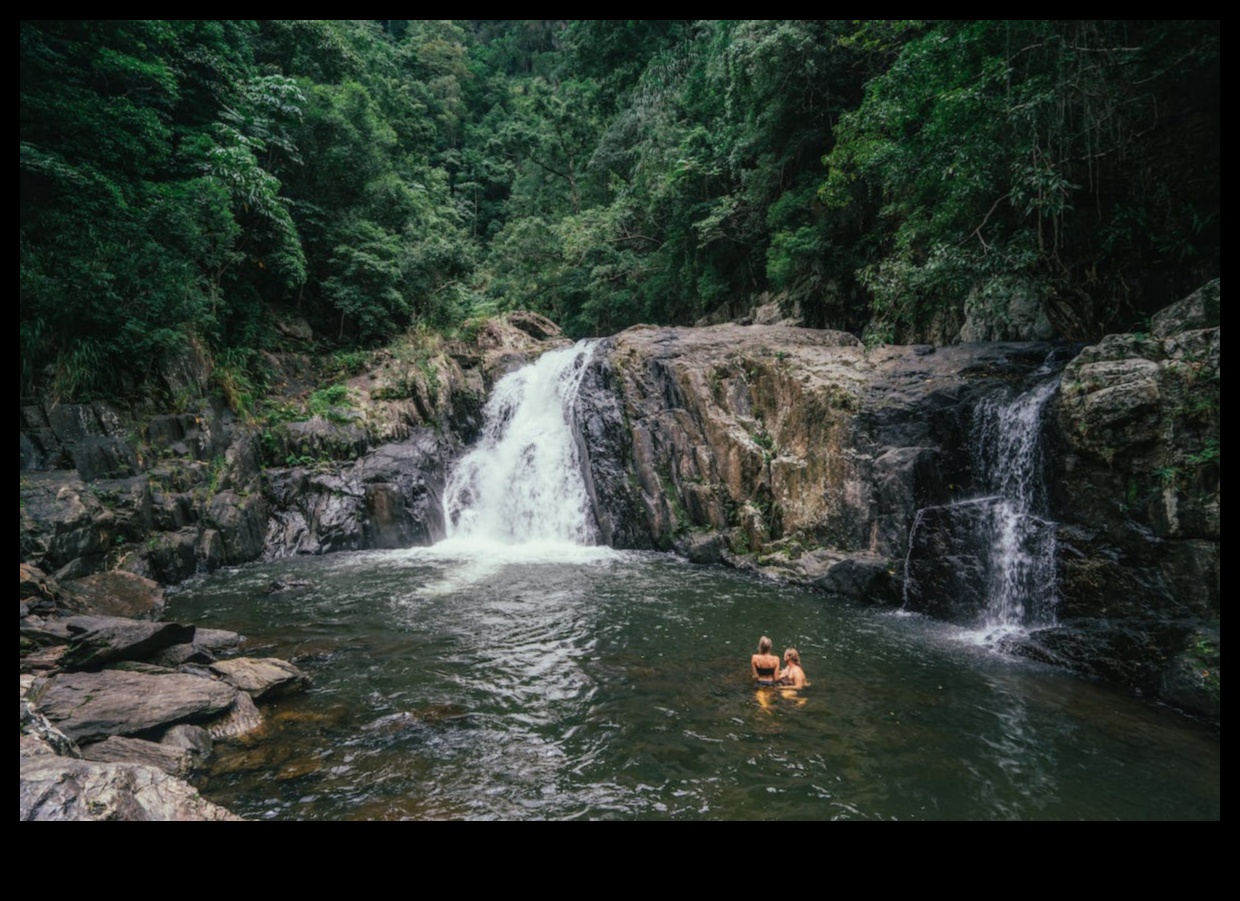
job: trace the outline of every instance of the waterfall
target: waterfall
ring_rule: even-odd
[[[580,342],[573,347],[547,352],[534,363],[504,377],[495,386],[485,408],[483,434],[475,448],[459,461],[449,478],[444,493],[445,523],[449,539],[507,544],[558,543],[585,545],[596,542],[594,516],[582,472],[582,463],[573,428],[573,403],[594,347],[590,342]]]
[[[974,459],[979,463],[986,486],[994,496],[986,520],[990,563],[987,590],[986,625],[997,628],[1053,624],[1056,603],[1055,582],[1055,524],[1045,518],[1046,502],[1040,439],[1042,411],[1058,387],[1059,378],[1054,376],[1004,404],[990,397],[981,403],[975,414],[972,441]]]
[[[982,626],[985,636],[1054,623],[1057,599],[1055,523],[1046,518],[1047,503],[1041,440],[1043,411],[1059,386],[1059,374],[1049,375],[1049,363],[1038,372],[1045,377],[1032,388],[1012,396],[995,394],[981,401],[975,409],[969,444],[978,491],[976,497],[918,510],[910,531],[903,606]]]

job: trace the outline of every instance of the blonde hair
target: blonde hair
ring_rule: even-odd
[[[766,636],[762,636],[759,641],[758,648],[759,653],[766,654],[770,653],[772,646],[772,640]]]
[[[792,663],[799,666],[800,664],[799,652],[794,648],[789,648],[785,650],[783,657],[785,662],[791,660]]]

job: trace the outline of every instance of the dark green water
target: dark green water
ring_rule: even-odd
[[[820,598],[660,556],[573,547],[521,559],[500,548],[459,551],[440,549],[362,553],[258,565],[216,575],[177,594],[168,617],[243,632],[250,652],[291,658],[315,679],[310,693],[263,706],[269,725],[257,740],[224,746],[203,794],[248,817],[290,819],[500,818],[507,819],[1220,819],[1219,737],[1171,713],[1059,672],[997,657],[956,629],[916,617],[829,604]],[[781,648],[797,645],[812,685],[799,700],[756,692],[750,685],[748,657],[764,632]],[[300,595],[264,595],[270,580],[291,575],[314,584]]]

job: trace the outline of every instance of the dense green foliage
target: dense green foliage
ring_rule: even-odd
[[[946,315],[950,335],[965,298],[1002,326],[1002,301],[1016,292],[1032,295],[1060,334],[1086,338],[1102,329],[1132,326],[1142,312],[1189,292],[1219,268],[1219,39],[1217,23],[1073,21],[946,22],[931,27],[911,27],[890,67],[867,85],[865,102],[842,119],[823,196],[843,206],[868,201],[877,214],[883,244],[859,274],[872,296],[878,326],[905,334],[922,331],[935,316]]]
[[[547,313],[577,334],[605,333],[640,321],[686,323],[712,313],[742,314],[767,294],[810,324],[866,332],[875,340],[1018,336],[1040,327],[1079,338],[1126,326],[1219,272],[1219,22],[979,21],[168,21],[23,21],[20,36],[20,259],[22,392],[48,385],[64,398],[133,390],[191,344],[239,377],[260,375],[259,352],[279,342],[275,321],[305,319],[324,346],[351,347],[379,344],[412,325],[449,331],[479,313],[527,306]]]

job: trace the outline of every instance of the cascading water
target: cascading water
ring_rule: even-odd
[[[986,626],[997,629],[1053,625],[1055,614],[1055,525],[1042,515],[1046,503],[1042,461],[1042,411],[1060,383],[1057,376],[1006,403],[987,398],[973,415],[973,458],[981,464],[986,483],[994,493],[988,516],[990,551],[990,578],[987,585]]]
[[[591,342],[581,342],[573,347],[547,352],[534,363],[506,376],[497,383],[485,408],[483,434],[476,447],[460,460],[448,480],[444,496],[445,523],[449,539],[508,544],[555,543],[586,545],[596,542],[594,519],[572,423],[574,399],[593,350]]]
[[[1051,374],[1049,362],[1038,373],[1046,376],[1031,389],[1013,396],[993,395],[980,402],[974,413],[970,444],[979,496],[945,505],[919,509],[910,532],[903,605],[981,626],[984,639],[1016,630],[1053,624],[1057,598],[1055,588],[1055,524],[1047,518],[1040,424],[1046,405],[1058,388],[1059,374]]]
[[[1053,624],[1056,603],[1055,580],[1055,524],[1044,517],[1046,502],[1040,439],[1042,410],[1058,388],[1059,379],[1056,375],[1007,403],[987,398],[976,411],[972,439],[974,457],[980,464],[987,485],[994,493],[993,502],[988,505],[989,576],[987,590],[986,626],[998,629]]]

